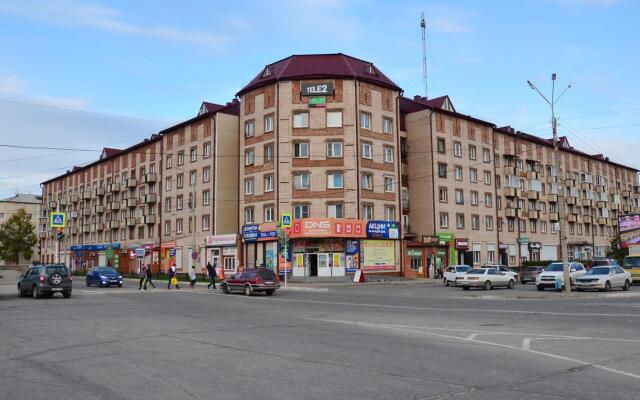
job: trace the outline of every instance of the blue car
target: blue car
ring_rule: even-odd
[[[95,285],[99,287],[107,287],[111,285],[116,285],[119,287],[123,287],[123,276],[116,269],[109,267],[100,266],[91,268],[87,273],[86,278],[86,286]]]

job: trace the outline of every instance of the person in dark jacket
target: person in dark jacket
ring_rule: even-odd
[[[214,265],[212,265],[209,261],[207,264],[207,269],[209,277],[211,281],[209,285],[207,286],[209,290],[212,286],[214,290],[215,289],[216,289],[215,281],[216,277],[216,263],[214,260]]]
[[[171,265],[168,270],[167,273],[169,279],[168,282],[167,289],[171,289],[171,282],[176,276],[176,269],[174,265]],[[179,289],[179,286],[176,279],[176,281],[175,285],[176,289]]]
[[[155,291],[156,287],[152,279],[152,270],[150,265],[148,265],[146,271],[146,279],[144,283],[144,289],[146,290],[147,283],[148,283],[152,286]]]

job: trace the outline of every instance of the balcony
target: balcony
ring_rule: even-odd
[[[527,193],[526,198],[530,200],[539,200],[540,198],[540,192],[532,190],[528,190]]]
[[[73,195],[69,196],[69,199],[71,203],[78,203],[79,199],[79,196],[77,195]]]
[[[144,175],[144,183],[155,183],[157,180],[157,174],[155,173],[148,173]]]
[[[558,195],[556,194],[548,194],[547,196],[547,200],[548,202],[557,203],[558,201]]]
[[[602,185],[596,185],[595,190],[597,192],[605,192],[606,190],[606,188]]]
[[[504,173],[507,175],[513,175],[513,176],[517,175],[518,171],[516,168],[517,167],[512,167],[506,166],[508,167],[504,167]]]
[[[126,187],[131,188],[135,188],[137,185],[137,180],[135,178],[131,178],[126,180]]]
[[[570,187],[576,186],[576,182],[575,179],[565,179],[565,183],[564,181],[565,186]]]
[[[623,191],[622,192],[622,196],[627,198],[631,196],[631,192],[629,191],[625,191],[627,190]]]
[[[607,205],[608,204],[604,201],[597,201],[596,204],[597,208],[605,208]]]
[[[555,176],[547,176],[546,179],[547,183],[556,183],[558,182],[558,178]]]
[[[127,226],[127,221],[125,220],[123,220],[119,222],[119,227],[122,228],[126,228]]]
[[[105,228],[105,224],[103,223],[98,223],[94,224],[95,226],[95,230],[99,231],[103,231]]]
[[[555,222],[559,221],[559,214],[556,212],[553,212],[549,213],[549,220],[553,222]]]
[[[146,224],[155,224],[156,222],[156,216],[152,214],[148,214],[143,217],[143,223]]]
[[[48,207],[49,209],[53,209],[57,208],[57,202],[55,201],[49,201],[48,203]]]
[[[121,188],[121,185],[118,183],[114,183],[116,184],[111,184],[107,186],[108,191],[111,192],[120,192]]]
[[[109,209],[112,210],[119,210],[121,207],[120,202],[111,202],[113,203],[109,203]]]
[[[105,189],[103,187],[99,187],[94,190],[94,194],[95,196],[99,196],[101,197],[105,195]]]
[[[136,220],[137,219],[129,217],[131,218],[126,218],[126,222],[125,220],[126,226],[130,227],[134,227],[136,224]]]
[[[109,221],[108,224],[109,229],[118,229],[120,227],[120,223],[121,222],[113,220],[115,221]]]
[[[59,202],[61,206],[66,206],[68,203],[68,199],[66,198],[61,198]]]
[[[100,214],[104,213],[105,209],[105,207],[101,205],[98,205],[93,207],[93,212],[99,214]]]
[[[610,208],[613,211],[618,211],[620,209],[620,205],[616,203],[611,203]]]
[[[47,231],[42,231],[40,232],[39,233],[39,238],[44,239],[48,237],[49,236]]]
[[[409,209],[409,199],[402,199],[402,208],[405,209]]]
[[[136,207],[137,205],[137,199],[135,198],[130,198],[125,200],[125,207],[130,208]]]
[[[606,225],[608,223],[607,218],[603,217],[598,217],[597,219],[597,223],[600,225]]]
[[[630,213],[631,209],[631,207],[627,205],[623,205],[622,207],[622,211],[625,213]]]
[[[540,219],[540,211],[536,210],[531,210],[527,212],[527,215],[529,219],[533,219],[535,220]]]
[[[81,210],[81,215],[84,216],[88,216],[92,215],[92,209],[88,207],[86,207]]]
[[[84,233],[89,233],[91,230],[91,225],[85,224],[84,226],[83,224],[82,231]]]
[[[532,171],[527,171],[526,175],[527,179],[532,180],[537,180],[539,179],[539,175],[538,172]]]
[[[583,219],[583,223],[588,224],[594,224],[595,222],[595,218],[591,216],[584,216]]]
[[[589,199],[581,199],[581,205],[584,207],[592,207],[592,201]]]
[[[577,199],[574,197],[567,197],[566,199],[566,203],[569,205],[575,205],[577,203]]]
[[[155,193],[149,193],[151,194],[146,194],[144,197],[144,202],[148,204],[152,203],[156,203],[157,200],[156,195]]]
[[[504,190],[504,195],[507,197],[517,197],[517,189],[513,187],[505,187]]]
[[[505,216],[508,217],[516,217],[517,215],[517,210],[514,208],[506,208],[505,211]]]
[[[81,194],[82,199],[87,200],[91,199],[91,192],[89,191],[86,191],[82,192],[82,196]]]
[[[580,185],[580,189],[585,190],[589,190],[591,188],[591,184],[587,182],[582,182]]]

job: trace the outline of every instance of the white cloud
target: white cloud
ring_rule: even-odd
[[[0,13],[9,14],[26,18],[52,25],[76,27],[87,27],[122,34],[154,38],[180,42],[185,42],[208,47],[220,47],[228,41],[227,37],[206,32],[183,30],[168,26],[143,26],[126,22],[120,12],[113,8],[93,3],[87,3],[77,0],[61,0],[57,1],[41,0],[11,0],[0,3]]]
[[[39,90],[33,86],[30,82],[14,75],[0,76],[0,100],[19,103],[34,103],[38,105],[76,110],[84,110],[88,108],[89,104],[89,100],[84,98],[76,97],[67,97],[42,94],[36,94]]]

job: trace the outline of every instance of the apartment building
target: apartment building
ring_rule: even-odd
[[[293,217],[291,252],[286,258],[291,261],[294,276],[343,276],[359,267],[366,271],[399,273],[401,264],[400,227],[400,199],[397,184],[399,177],[399,139],[397,122],[397,100],[401,89],[371,63],[342,54],[295,55],[268,65],[238,93],[241,101],[240,124],[241,128],[240,149],[243,159],[240,169],[240,224],[242,228],[243,267],[250,268],[261,266],[274,269],[279,264],[281,273],[289,263],[279,254],[276,222],[281,213],[290,213]]]
[[[220,230],[230,233],[237,233],[235,194],[237,147],[238,102],[225,105],[203,103],[198,116],[168,129],[126,149],[105,148],[98,160],[86,166],[76,167],[64,174],[42,183],[43,209],[40,220],[42,262],[63,262],[78,270],[84,270],[95,265],[112,265],[124,272],[135,272],[142,263],[150,265],[155,272],[173,263],[181,270],[196,261],[204,266],[206,255],[200,256],[200,248],[207,248],[207,237]],[[66,212],[68,219],[63,238],[59,241],[49,227],[48,218],[51,211]],[[225,200],[227,209],[215,210],[212,205],[216,195]],[[198,251],[194,259],[191,250],[195,231]],[[216,151],[222,151],[225,157],[218,160]],[[215,171],[225,170],[224,175]]]
[[[21,209],[24,209],[29,217],[33,226],[37,228],[39,223],[39,217],[41,213],[42,197],[38,195],[19,193],[14,194],[16,195],[0,200],[0,224],[4,223]],[[30,259],[25,259],[21,254],[18,262],[19,265],[27,264],[33,260],[39,260],[39,245],[36,244],[32,250],[32,255]],[[6,260],[0,259],[0,266],[7,265],[8,261]]]

